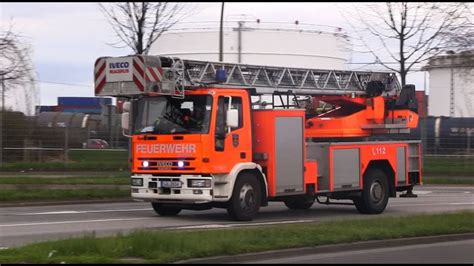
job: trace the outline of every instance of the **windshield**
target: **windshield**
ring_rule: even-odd
[[[208,133],[209,129],[212,104],[212,97],[209,95],[189,95],[183,99],[173,98],[169,96],[165,96],[145,98],[138,100],[135,104],[137,105],[136,109],[137,113],[134,129],[135,134],[145,133],[166,134],[186,134],[197,133],[201,134]]]

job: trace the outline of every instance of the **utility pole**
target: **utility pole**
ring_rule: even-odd
[[[449,115],[450,117],[454,117],[455,115],[455,99],[454,80],[454,69],[452,64],[450,67],[450,110]]]
[[[222,62],[223,62],[223,22],[224,6],[224,2],[222,2],[221,10],[220,27],[219,50],[219,61]]]
[[[2,105],[0,117],[0,167],[3,167],[3,120],[5,108],[4,109],[5,103],[5,79],[3,74],[2,77],[1,81],[2,87]]]
[[[239,21],[238,24],[238,63],[240,64],[242,60],[242,35],[243,21]]]

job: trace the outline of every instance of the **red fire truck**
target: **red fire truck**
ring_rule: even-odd
[[[95,62],[95,94],[99,96],[113,96],[126,99],[122,121],[123,132],[130,137],[131,194],[134,199],[150,202],[158,215],[176,215],[183,209],[203,210],[215,207],[226,208],[232,218],[242,221],[252,220],[262,206],[267,206],[269,201],[282,201],[289,209],[309,209],[315,201],[327,204],[354,204],[360,213],[377,214],[385,210],[389,197],[396,197],[397,192],[406,191],[402,196],[417,196],[412,193],[413,186],[422,182],[420,141],[407,139],[407,133],[418,124],[414,85],[399,86],[395,73],[327,70],[208,62],[158,56],[135,55],[122,57],[100,57]]]

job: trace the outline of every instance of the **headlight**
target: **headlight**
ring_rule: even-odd
[[[147,161],[143,161],[142,164],[143,167],[148,167],[149,166],[149,162]]]
[[[184,162],[182,161],[178,161],[177,164],[178,167],[180,168],[184,167]]]
[[[189,179],[188,182],[188,187],[202,187],[200,188],[207,187],[205,188],[211,187],[211,180],[209,179]]]
[[[132,186],[143,186],[143,178],[132,178],[131,181]]]

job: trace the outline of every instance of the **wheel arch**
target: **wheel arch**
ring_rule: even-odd
[[[263,174],[261,166],[255,163],[240,163],[242,164],[237,164],[232,170],[230,174],[230,187],[233,189],[237,180],[242,173],[249,173],[257,177],[257,179],[260,185],[260,190],[262,197],[262,205],[264,205],[265,206],[268,201],[268,188],[267,190],[268,185],[266,181],[265,175]]]

